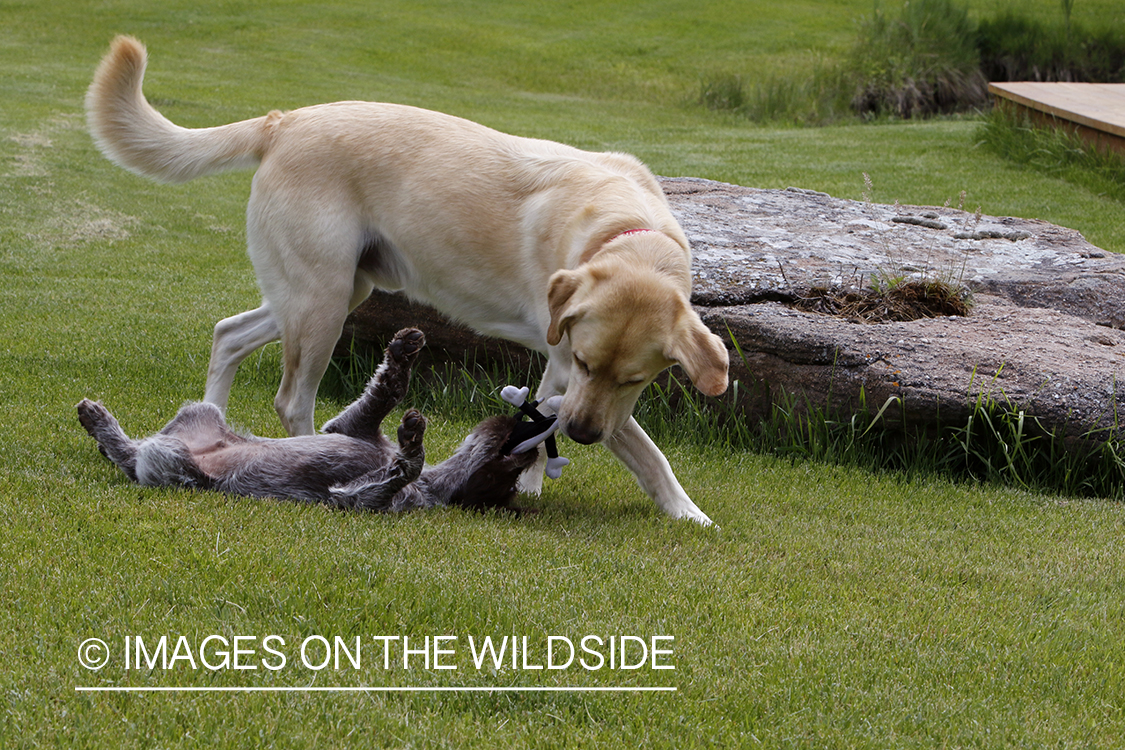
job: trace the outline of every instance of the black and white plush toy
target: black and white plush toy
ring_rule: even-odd
[[[530,418],[530,422],[520,422],[513,430],[512,435],[502,449],[503,454],[520,454],[528,451],[544,442],[548,458],[545,473],[552,479],[557,479],[561,476],[562,468],[570,463],[568,459],[559,455],[554,435],[559,426],[555,414],[563,399],[561,395],[555,396],[543,402],[536,401],[528,402],[527,397],[530,391],[528,387],[519,388],[509,385],[502,389],[501,396],[505,401],[517,407],[523,415]],[[543,414],[538,408],[541,403],[553,412],[549,415]]]

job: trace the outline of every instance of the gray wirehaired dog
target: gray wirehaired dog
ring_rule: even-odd
[[[230,429],[218,407],[208,403],[187,403],[160,432],[137,442],[128,437],[108,409],[86,398],[77,405],[79,421],[98,443],[100,451],[132,480],[147,486],[184,486],[254,497],[269,497],[326,503],[336,507],[392,512],[449,505],[472,508],[511,507],[519,474],[537,460],[537,450],[505,456],[503,449],[519,420],[502,415],[481,421],[450,458],[433,467],[424,465],[423,436],[427,422],[418,410],[407,410],[399,427],[397,446],[381,433],[381,422],[404,399],[413,365],[424,343],[424,334],[415,328],[399,331],[386,349],[384,359],[360,398],[323,426],[323,434],[276,439],[240,434]]]

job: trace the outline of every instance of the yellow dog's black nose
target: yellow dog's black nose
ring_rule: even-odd
[[[575,442],[583,444],[592,444],[602,441],[603,434],[601,430],[593,427],[589,424],[577,422],[569,422],[564,426],[563,431],[566,436]]]

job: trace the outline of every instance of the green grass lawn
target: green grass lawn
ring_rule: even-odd
[[[780,460],[687,442],[665,446],[682,484],[722,530],[667,520],[605,450],[563,444],[574,463],[538,502],[541,513],[522,519],[448,511],[389,518],[185,491],[138,489],[103,459],[76,421],[73,405],[84,396],[102,399],[132,434],[159,429],[183,401],[201,396],[214,322],[258,303],[242,227],[250,174],[234,174],[179,186],[157,186],[117,169],[97,153],[84,129],[81,97],[113,33],[133,33],[150,45],[149,97],[174,120],[197,127],[332,99],[385,99],[450,111],[511,132],[636,153],[661,174],[700,176],[763,187],[801,186],[859,199],[867,171],[878,201],[939,204],[964,192],[987,213],[1041,218],[1077,228],[1102,247],[1125,252],[1125,214],[1120,203],[1075,184],[1009,164],[977,146],[975,119],[807,129],[763,128],[695,106],[699,78],[712,71],[801,66],[844,49],[867,0],[814,3],[358,3],[83,3],[0,3],[0,318],[4,322],[0,366],[0,509],[7,521],[0,537],[0,747],[633,746],[915,747],[1114,746],[1125,731],[1125,512],[1121,505]],[[528,636],[534,665],[548,636],[672,636],[671,670],[474,668],[467,638]],[[119,654],[125,638],[270,636],[284,637],[289,664],[281,670],[125,669]],[[675,687],[675,693],[76,693],[76,686]],[[231,419],[258,434],[281,434],[271,405],[281,358],[273,345],[243,364],[232,396]],[[457,670],[382,668],[373,636],[457,636]],[[312,670],[300,664],[296,646],[309,636],[365,638],[362,668]],[[430,455],[447,455],[471,425],[462,415],[431,411]],[[112,644],[115,658],[98,673],[79,666],[78,645],[93,636]],[[1082,2],[1074,13],[1121,17],[1117,3]],[[323,398],[317,420],[332,416],[342,402]]]

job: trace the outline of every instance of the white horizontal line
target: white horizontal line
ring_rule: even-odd
[[[75,692],[604,692],[675,692],[679,689],[675,687],[536,687],[502,686],[492,687],[480,686],[396,687],[362,686],[321,687],[265,686],[216,686],[212,687],[196,686],[177,687],[173,686],[76,686]]]

